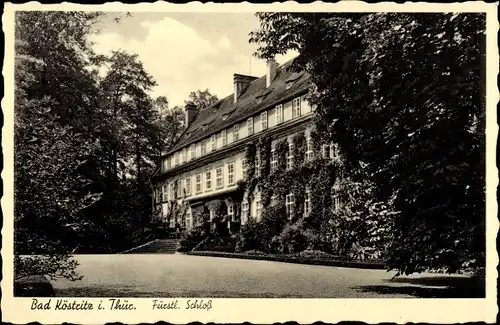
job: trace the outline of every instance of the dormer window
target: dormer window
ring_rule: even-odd
[[[259,103],[263,101],[272,91],[268,89],[269,90],[267,90],[262,94],[256,97],[257,101],[257,103]]]
[[[287,81],[286,84],[286,90],[290,89],[292,87],[293,83],[293,81]]]
[[[226,118],[228,118],[230,114],[226,114],[222,116],[222,120],[224,121],[228,119]]]

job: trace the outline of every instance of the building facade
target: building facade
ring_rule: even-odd
[[[276,195],[268,202],[263,202],[260,186],[244,189],[239,185],[250,177],[261,177],[261,162],[262,148],[249,157],[248,151],[251,146],[255,147],[265,138],[269,141],[269,146],[264,153],[269,161],[267,173],[273,173],[281,166],[287,170],[293,169],[295,165],[302,163],[293,156],[293,137],[301,133],[305,140],[305,152],[300,159],[306,161],[315,159],[311,142],[313,108],[305,98],[311,85],[308,73],[292,71],[290,62],[280,66],[273,60],[268,60],[266,76],[259,78],[234,74],[234,93],[210,106],[201,110],[189,104],[185,109],[186,130],[174,146],[162,156],[162,162],[153,177],[153,206],[156,217],[167,223],[170,229],[190,229],[200,223],[217,219],[225,224],[231,232],[236,231],[251,218],[260,219],[263,210],[274,203]],[[331,144],[321,146],[321,158],[333,159],[337,157],[336,147]],[[283,194],[287,215],[292,213],[295,202],[293,192]],[[285,138],[290,148],[285,157],[277,155],[277,147]],[[311,208],[310,191],[305,191],[303,214],[307,214]],[[253,169],[250,175],[249,166]]]

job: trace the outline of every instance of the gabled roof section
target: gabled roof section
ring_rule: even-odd
[[[293,96],[305,93],[311,85],[310,75],[305,72],[296,72],[291,67],[292,61],[290,61],[277,68],[276,75],[270,86],[266,89],[266,76],[261,77],[251,82],[243,94],[239,97],[237,102],[233,104],[233,93],[210,106],[199,111],[195,118],[174,146],[168,151],[167,155],[179,150],[213,134],[217,133],[235,123],[243,121],[249,117],[268,109]],[[286,84],[293,81],[293,85],[288,89],[286,89]]]

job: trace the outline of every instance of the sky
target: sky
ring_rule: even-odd
[[[233,74],[236,73],[260,77],[266,73],[266,62],[251,55],[257,50],[257,44],[248,44],[249,33],[259,28],[259,21],[252,13],[147,13],[131,13],[131,17],[121,17],[120,23],[115,22],[113,13],[99,24],[97,33],[92,35],[90,39],[94,44],[95,51],[102,54],[108,54],[114,50],[124,50],[138,55],[146,70],[156,81],[158,85],[152,92],[152,97],[165,96],[169,99],[169,106],[182,105],[191,91],[208,89],[220,98],[230,95],[233,89]],[[295,57],[297,53],[288,53],[282,56],[277,56],[276,60],[281,64]]]

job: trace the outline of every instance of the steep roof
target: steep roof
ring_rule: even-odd
[[[270,86],[266,88],[266,75],[251,82],[243,94],[240,95],[236,103],[232,103],[234,94],[229,95],[210,106],[199,111],[192,122],[188,127],[174,146],[169,151],[167,155],[179,150],[213,134],[217,133],[235,123],[243,121],[250,117],[274,106],[282,101],[305,92],[311,86],[310,75],[304,72],[295,72],[291,67],[292,60],[277,68],[275,77]],[[291,88],[286,89],[286,82],[292,82]]]

